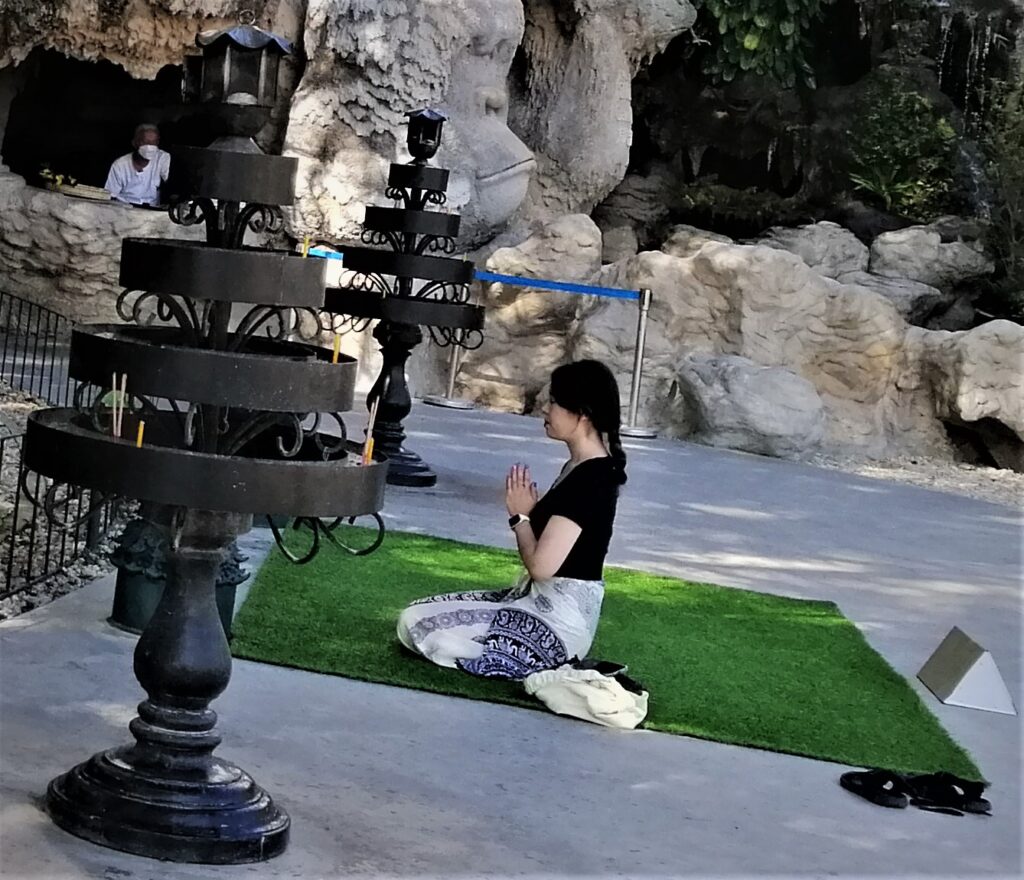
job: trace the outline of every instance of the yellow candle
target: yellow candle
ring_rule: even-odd
[[[334,342],[332,360],[332,364],[337,364],[339,360],[341,343],[341,337],[339,333],[334,333]]]
[[[137,433],[136,444],[137,448],[141,448],[143,444],[143,440],[145,427],[145,420],[140,420],[138,427]]]
[[[304,258],[308,257],[308,254],[310,242],[310,235],[304,236],[302,251],[302,257]]]

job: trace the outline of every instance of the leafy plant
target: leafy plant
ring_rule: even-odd
[[[704,71],[714,79],[729,82],[742,72],[750,72],[775,79],[784,87],[791,88],[799,82],[811,88],[816,86],[814,72],[806,58],[811,45],[811,28],[821,17],[823,7],[834,0],[703,0],[704,9],[714,22],[705,28],[715,49],[705,60]]]
[[[909,83],[899,77],[886,72],[870,81],[854,110],[850,127],[846,133],[848,141],[848,177],[854,187],[872,196],[886,208],[918,220],[930,219],[947,208],[953,187],[954,153],[956,145],[956,133],[949,120]]]
[[[1024,69],[1015,79],[1002,85],[997,93],[984,143],[988,159],[989,182],[994,196],[987,242],[999,261],[1002,276],[998,283],[998,297],[1007,314],[1019,321],[1024,320],[1024,80]]]

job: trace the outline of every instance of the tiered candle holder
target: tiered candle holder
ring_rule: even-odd
[[[168,535],[167,582],[162,599],[135,649],[134,673],[147,694],[129,728],[136,742],[101,752],[50,782],[45,805],[58,826],[95,843],[151,857],[184,862],[237,863],[264,860],[284,851],[290,820],[248,773],[213,753],[220,741],[210,704],[228,685],[232,661],[215,600],[215,581],[228,544],[250,528],[253,515],[285,514],[311,536],[311,547],[298,553],[281,546],[296,562],[309,560],[323,537],[334,540],[341,520],[370,514],[380,523],[387,468],[383,455],[366,462],[362,444],[347,440],[340,413],[351,408],[357,363],[349,357],[334,363],[329,350],[287,338],[296,308],[318,314],[324,302],[325,262],[242,245],[246,231],[272,228],[282,222],[278,205],[293,201],[296,159],[260,155],[238,133],[206,149],[177,149],[171,159],[180,200],[170,214],[178,223],[205,223],[207,242],[129,238],[122,245],[119,311],[131,324],[81,326],[73,333],[69,370],[78,385],[74,408],[37,411],[29,417],[25,446],[25,471],[45,476],[48,488],[34,500],[59,521],[61,506],[88,489],[97,501],[110,496],[134,497],[155,506],[155,519]]]
[[[439,147],[444,117],[434,111],[420,110],[409,114],[408,147],[413,160],[410,164],[391,164],[386,195],[403,207],[367,206],[362,241],[371,247],[343,247],[343,266],[352,273],[345,288],[328,288],[324,310],[342,317],[353,329],[364,329],[375,319],[379,321],[372,335],[380,343],[383,366],[367,397],[368,408],[380,399],[373,432],[376,446],[390,461],[388,482],[397,485],[423,487],[435,485],[437,476],[418,455],[405,447],[404,419],[410,414],[412,403],[406,379],[406,364],[413,349],[422,341],[424,325],[436,345],[472,349],[482,344],[483,307],[469,303],[474,266],[469,260],[453,259],[460,222],[459,215],[427,210],[445,205],[449,171],[426,164]]]

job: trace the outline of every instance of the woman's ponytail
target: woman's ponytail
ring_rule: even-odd
[[[607,432],[609,452],[618,473],[619,479],[619,484],[623,486],[627,481],[626,466],[626,455],[621,443],[619,430],[619,426],[617,425]]]

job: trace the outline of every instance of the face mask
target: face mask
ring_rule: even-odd
[[[147,144],[145,145],[141,145],[137,150],[140,156],[148,161],[156,158],[159,153],[159,147],[151,144]]]

